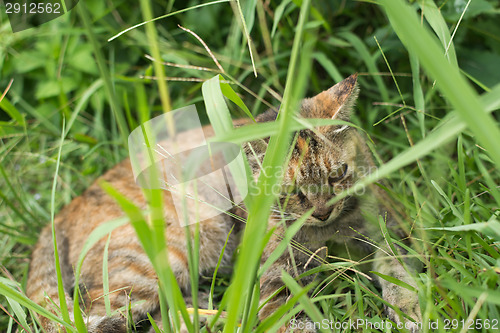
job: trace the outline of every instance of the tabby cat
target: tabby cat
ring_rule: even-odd
[[[357,248],[366,248],[375,254],[375,271],[394,277],[410,285],[415,286],[410,274],[389,250],[372,246],[374,241],[381,245],[380,228],[374,223],[368,223],[365,214],[385,216],[388,226],[394,227],[382,194],[373,188],[366,188],[363,194],[347,197],[329,206],[328,201],[342,190],[350,187],[374,165],[363,138],[354,128],[341,124],[297,131],[282,182],[283,193],[277,200],[269,221],[269,228],[276,228],[263,254],[262,264],[278,246],[285,228],[307,212],[314,209],[294,238],[295,242],[301,244],[302,250],[285,251],[261,277],[261,301],[266,300],[284,285],[280,278],[283,269],[294,277],[320,264],[320,260],[312,259],[312,254],[319,256],[327,241],[333,239]],[[56,216],[55,225],[66,296],[69,306],[74,285],[74,269],[86,238],[101,223],[123,216],[123,212],[115,201],[102,190],[97,181],[105,180],[142,209],[148,207],[142,191],[135,183],[129,159],[125,160],[103,175],[80,196],[76,198]],[[143,320],[148,312],[158,319],[159,307],[157,277],[131,226],[127,224],[112,232],[108,252],[109,290],[112,309],[118,309],[133,301],[144,301],[131,309],[134,320]],[[89,252],[84,262],[79,281],[89,332],[126,332],[126,320],[123,316],[106,317],[102,276],[103,252],[108,238],[103,238]],[[36,302],[53,311],[58,299],[56,274],[51,229],[49,225],[42,232],[32,257],[27,285],[27,295]],[[352,108],[358,94],[357,76],[353,75],[314,97],[302,101],[299,116],[305,118],[325,118],[349,121]],[[224,244],[233,225],[242,223],[228,214],[222,214],[200,223],[199,269],[201,273],[208,272],[215,267]],[[171,197],[165,194],[164,215],[167,227],[165,235],[168,246],[168,260],[180,286],[188,298],[190,287],[184,229],[176,225],[175,210]],[[417,322],[421,320],[417,295],[409,290],[379,278],[384,299]],[[258,176],[268,140],[263,139],[247,143],[244,148],[254,176]],[[265,303],[258,316],[265,319],[288,300],[289,292],[285,289]],[[395,322],[410,324],[410,331],[416,331],[418,326],[399,316],[394,309],[388,307],[388,317]],[[228,264],[237,245],[237,239],[231,237],[222,260]],[[257,118],[258,122],[274,121],[278,115],[275,111],[269,110]],[[60,327],[44,318],[40,320],[46,332],[56,332]],[[188,131],[180,134],[180,142],[200,139]],[[305,328],[294,331],[312,332],[316,330],[308,325],[298,325]],[[204,127],[205,137],[214,136],[211,127]],[[309,319],[303,316],[296,319],[303,324],[311,324]],[[293,330],[289,324],[279,329],[284,332]],[[305,277],[301,283],[309,283],[313,277]]]

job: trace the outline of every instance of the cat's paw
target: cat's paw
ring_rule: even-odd
[[[383,298],[397,309],[398,309],[413,320],[406,319],[392,308],[386,307],[386,311],[389,318],[396,324],[398,329],[401,328],[402,332],[406,331],[411,332],[419,332],[419,326],[422,327],[422,319],[418,297],[417,293],[415,291],[388,283],[383,286]],[[403,276],[398,279],[405,282],[410,285],[414,285],[414,282],[408,277]],[[399,275],[395,274],[393,275],[397,276]]]
[[[415,321],[411,321],[405,318],[401,318],[396,311],[391,308],[387,308],[386,310],[389,318],[397,324],[397,328],[403,328],[399,331],[405,331],[412,333],[416,333],[421,331],[422,316],[421,315],[420,308],[418,300],[408,300],[399,306],[402,312],[404,313]]]
[[[120,316],[111,317],[101,316],[90,316],[87,320],[87,329],[89,333],[127,333],[127,322],[125,318]]]

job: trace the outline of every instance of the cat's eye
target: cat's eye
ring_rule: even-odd
[[[328,180],[329,184],[333,184],[338,182],[343,179],[346,175],[348,170],[348,165],[344,163],[338,168],[333,171],[330,175]]]

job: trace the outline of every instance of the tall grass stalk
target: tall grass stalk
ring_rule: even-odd
[[[96,61],[102,78],[104,82],[105,89],[111,109],[118,126],[119,131],[121,135],[121,140],[125,147],[127,146],[127,138],[129,133],[123,112],[119,106],[116,96],[115,91],[109,70],[105,63],[104,57],[101,51],[101,48],[92,28],[85,2],[79,5],[81,6],[77,6],[78,12],[85,27],[87,32],[87,35],[92,45]]]
[[[63,119],[63,125],[60,144],[57,157],[56,168],[53,181],[51,199],[51,211],[52,237],[53,241],[55,266],[56,271],[58,288],[59,304],[63,320],[67,323],[71,322],[63,284],[61,270],[55,226],[55,200],[58,176],[61,157],[61,154],[65,136],[65,122]]]
[[[307,72],[300,72],[301,76],[295,76],[299,73],[298,69],[299,53],[305,28],[305,23],[309,14],[310,1],[305,0],[302,5],[291,55],[281,112],[277,120],[280,127],[278,135],[271,137],[263,164],[263,169],[267,171],[261,173],[256,186],[260,189],[260,193],[265,193],[252,199],[247,222],[241,245],[241,251],[235,266],[235,271],[230,289],[230,294],[228,304],[228,316],[224,332],[233,332],[236,328],[238,320],[243,310],[245,299],[242,294],[242,290],[249,292],[255,280],[261,252],[264,245],[260,241],[266,229],[269,211],[274,199],[269,193],[271,188],[280,180],[280,168],[286,156],[290,134],[289,127],[298,99],[302,95]],[[309,63],[309,59],[301,59],[305,64]],[[255,243],[260,245],[256,247],[261,251],[255,251]]]
[[[414,12],[409,5],[400,0],[381,0],[382,4],[396,32],[409,51],[417,55],[422,65],[438,83],[437,87],[443,92],[463,120],[473,132],[495,162],[500,166],[500,147],[495,143],[500,141],[500,130],[492,117],[486,113],[484,107],[471,87],[460,74],[457,64],[451,64],[446,58],[443,51],[438,45],[436,41],[424,27],[420,25]]]

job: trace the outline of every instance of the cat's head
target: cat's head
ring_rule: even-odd
[[[354,128],[346,125],[320,126],[312,130],[306,129],[295,133],[291,155],[288,165],[284,169],[283,181],[281,185],[281,191],[274,215],[279,216],[279,211],[283,212],[286,219],[295,220],[313,207],[315,211],[305,223],[311,225],[325,225],[331,223],[348,209],[352,202],[353,198],[345,198],[332,205],[327,204],[335,195],[352,186],[357,180],[360,168],[365,168],[363,155],[360,150],[365,146],[360,141],[360,137]],[[322,118],[349,121],[351,111],[359,91],[357,84],[357,75],[354,74],[327,90],[311,98],[304,99],[301,103],[299,117],[306,118]],[[267,147],[267,138],[249,143],[245,150],[255,177],[260,173],[260,163]],[[259,122],[271,121],[276,118],[276,112],[268,111],[257,118]]]

